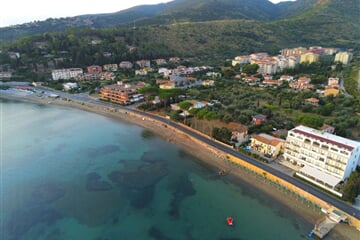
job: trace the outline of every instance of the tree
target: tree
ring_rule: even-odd
[[[184,101],[179,103],[178,102],[178,106],[183,110],[189,110],[189,109],[193,104],[187,101]]]
[[[243,72],[250,75],[257,73],[257,71],[259,67],[259,65],[255,64],[246,64],[248,65],[244,65],[242,68],[242,72]]]
[[[359,168],[357,171],[353,171],[350,175],[345,184],[343,191],[344,195],[343,194],[343,199],[352,203],[356,202],[355,201],[355,199],[360,193],[360,175]]]
[[[220,128],[214,127],[212,132],[212,136],[216,139],[222,142],[227,143],[231,140],[231,136],[232,134],[230,130],[224,127]]]

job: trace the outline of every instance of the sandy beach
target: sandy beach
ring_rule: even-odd
[[[166,140],[180,146],[183,150],[199,159],[213,168],[216,173],[221,169],[231,169],[230,175],[226,176],[229,180],[234,179],[234,181],[243,181],[266,193],[269,197],[274,199],[285,206],[296,215],[301,217],[312,225],[323,216],[318,209],[316,210],[302,203],[294,197],[289,196],[253,175],[239,168],[234,168],[225,161],[225,154],[219,151],[212,149],[197,141],[193,141],[191,138],[184,134],[178,134],[163,124],[151,121],[145,121],[138,117],[134,117],[128,114],[121,112],[112,111],[111,107],[107,107],[80,102],[64,100],[60,98],[55,98],[39,97],[34,94],[26,95],[1,94],[0,98],[47,105],[55,104],[61,106],[69,107],[92,112],[110,117],[121,121],[125,121],[148,129],[164,138]],[[328,239],[338,239],[349,240],[360,239],[360,234],[358,230],[345,224],[338,224],[336,228],[325,238]]]

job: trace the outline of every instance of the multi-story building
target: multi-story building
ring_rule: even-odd
[[[238,64],[246,64],[250,63],[250,59],[251,60],[249,55],[243,55],[241,56],[236,56],[232,61],[232,66],[236,66]]]
[[[127,61],[122,61],[121,63],[120,61],[119,67],[125,69],[123,68],[128,69],[129,69],[133,67],[133,64],[131,62]]]
[[[320,55],[316,53],[310,52],[309,52],[302,54],[300,57],[300,63],[306,62],[311,63],[318,61]]]
[[[102,72],[102,67],[98,65],[91,65],[93,66],[88,66],[87,68],[87,72],[90,73],[97,73]]]
[[[116,64],[105,64],[103,67],[104,70],[107,71],[117,71],[118,69],[118,65]]]
[[[331,134],[327,132],[314,129],[301,125],[289,131],[286,141],[284,155],[284,159],[303,167],[295,174],[305,179],[340,196],[342,194],[335,190],[336,185],[345,180],[356,168],[360,163],[360,142],[355,141]]]
[[[297,47],[299,48],[283,49],[281,51],[281,55],[286,56],[299,55],[304,54],[307,50],[308,49],[301,47]]]
[[[138,92],[138,87],[133,85],[127,85],[129,84],[121,85],[116,84],[112,85],[104,86],[101,90],[99,94],[99,99],[102,100],[109,101],[115,103],[122,104],[126,105],[132,103],[132,100],[134,97]]]
[[[272,158],[276,158],[279,154],[280,152],[283,148],[285,144],[285,140],[278,138],[272,136],[267,134],[261,133],[263,134],[255,134],[251,136],[251,141],[250,146],[252,150],[260,153],[263,154],[268,157]]]
[[[352,59],[353,55],[352,53],[348,52],[340,52],[335,55],[335,59],[334,61],[336,62],[340,62],[344,64],[349,64]]]
[[[52,76],[53,80],[57,80],[62,79],[66,80],[68,79],[75,78],[79,75],[83,74],[83,70],[80,68],[71,68],[67,69],[58,69],[52,70]]]

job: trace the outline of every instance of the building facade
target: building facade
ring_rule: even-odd
[[[52,76],[53,80],[57,80],[62,79],[66,80],[68,79],[75,78],[79,75],[83,74],[83,70],[80,68],[70,68],[66,69],[58,69],[52,70]]]
[[[99,99],[101,100],[108,101],[119,104],[127,105],[132,103],[132,100],[138,92],[137,89],[139,89],[135,86],[131,85],[121,85],[115,84],[113,85],[109,85],[102,88],[99,94]]]
[[[261,133],[263,134],[256,134],[252,135],[251,139],[251,143],[250,146],[252,150],[260,153],[267,157],[272,158],[276,158],[279,154],[280,152],[283,148],[285,144],[285,140],[271,136],[271,135]]]
[[[352,53],[346,52],[340,52],[335,55],[335,60],[333,61],[338,62],[340,62],[344,64],[349,64],[352,59],[353,55]]]
[[[340,196],[342,195],[335,190],[336,185],[347,178],[356,168],[360,163],[360,142],[355,141],[331,134],[327,132],[314,129],[301,125],[289,131],[286,141],[284,155],[285,160],[292,162],[303,167],[297,174],[301,177]]]

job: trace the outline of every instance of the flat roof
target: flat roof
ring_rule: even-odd
[[[355,148],[360,147],[360,143],[357,142],[350,139],[345,138],[319,130],[318,130],[301,125],[289,131],[293,131],[293,132],[302,134],[311,138],[312,138],[332,144],[346,149],[350,151],[351,151]]]
[[[339,178],[322,171],[308,165],[305,165],[304,167],[299,170],[299,172],[312,177],[325,183],[326,183],[331,186],[334,187],[343,179]]]

